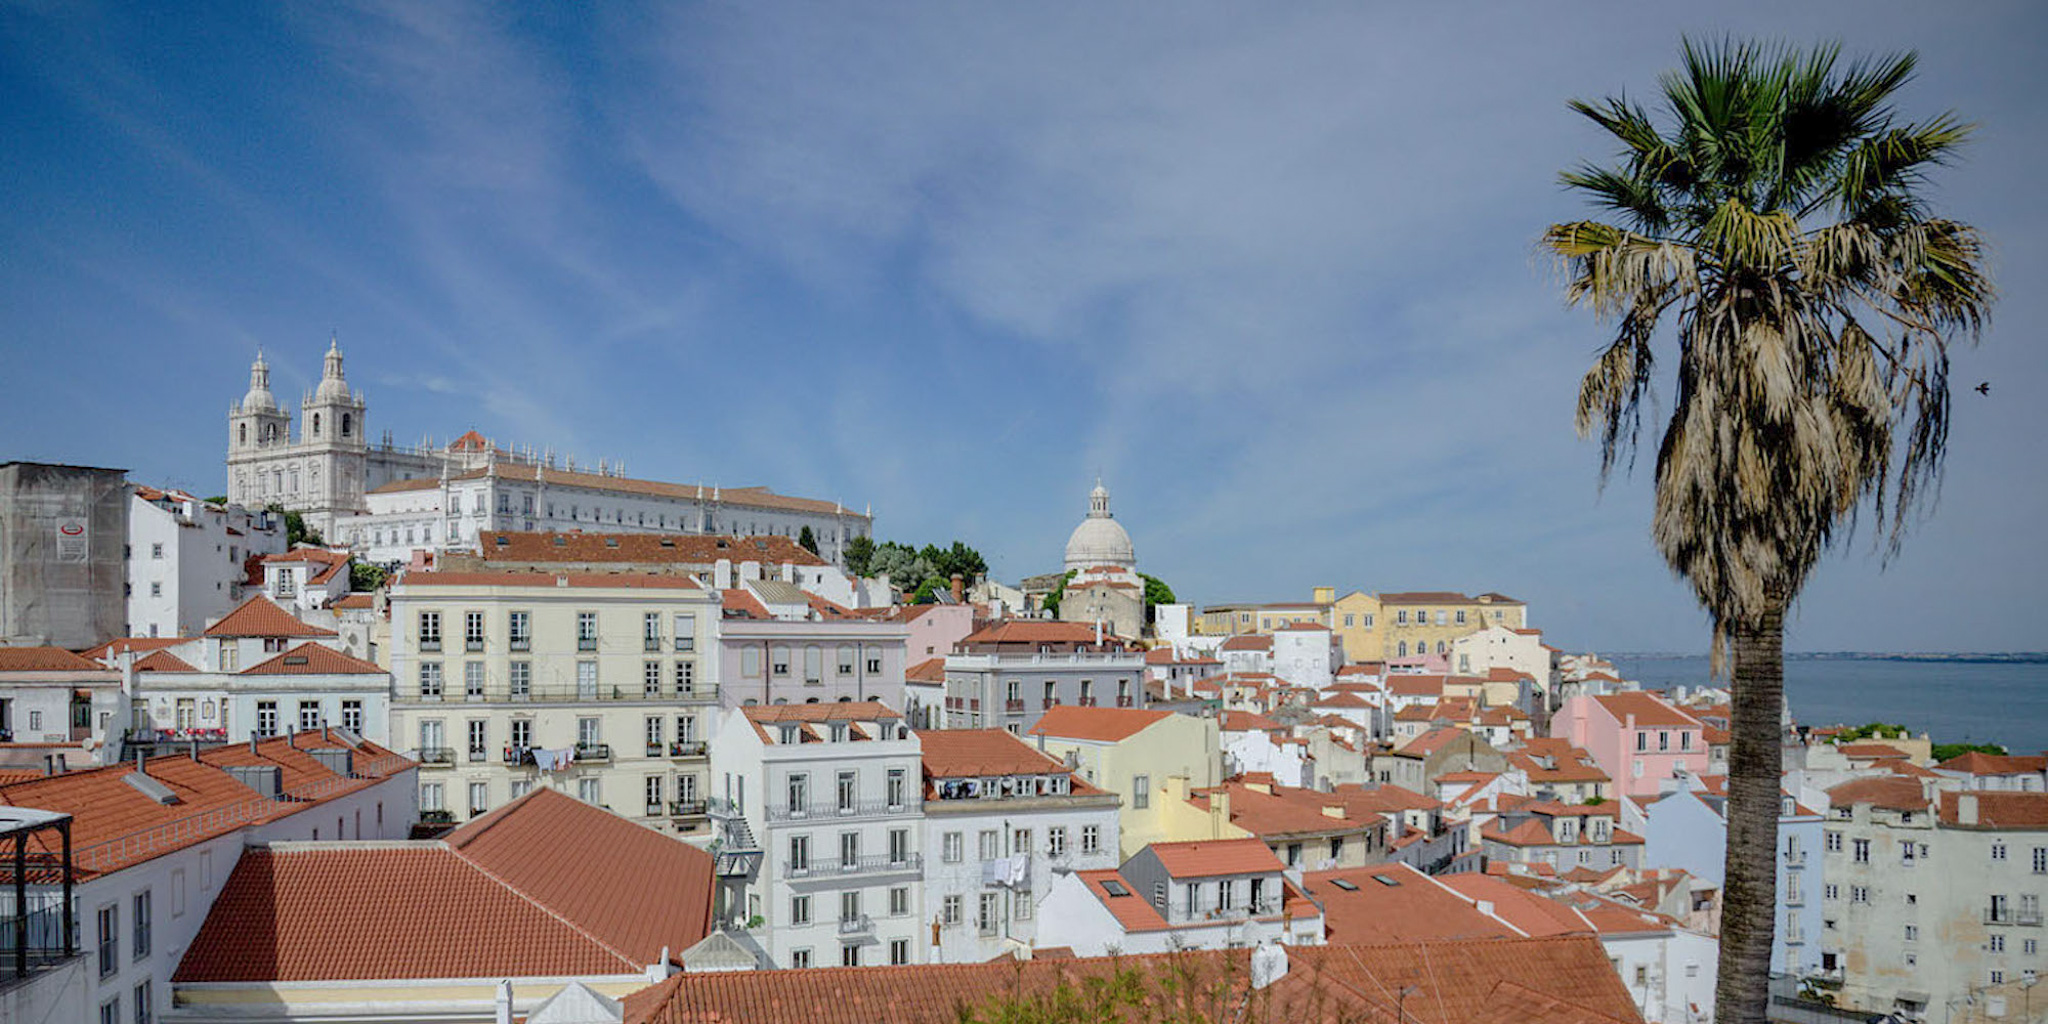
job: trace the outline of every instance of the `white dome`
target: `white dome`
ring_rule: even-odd
[[[338,340],[331,340],[330,347],[324,359],[322,379],[315,392],[314,401],[323,403],[348,402],[353,398],[345,380],[342,367],[343,358],[338,348]]]
[[[1073,530],[1065,550],[1065,567],[1070,570],[1083,570],[1105,564],[1135,570],[1136,562],[1133,544],[1126,530],[1115,521],[1108,508],[1109,494],[1099,481],[1090,496],[1090,509],[1087,517]]]

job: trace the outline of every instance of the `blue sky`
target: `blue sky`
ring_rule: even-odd
[[[1937,201],[1990,235],[2004,298],[1982,347],[1956,353],[1956,380],[1994,382],[1990,397],[1959,393],[1942,502],[1888,568],[1860,540],[1822,568],[1791,623],[1794,649],[2042,649],[2048,555],[2043,281],[2046,12],[2030,4],[1544,5],[1174,5],[812,5],[127,5],[0,0],[0,456],[125,466],[135,479],[220,492],[226,413],[261,345],[287,402],[314,383],[329,333],[339,335],[374,430],[447,439],[469,428],[660,479],[754,485],[874,507],[883,538],[970,541],[1009,579],[1052,569],[1100,471],[1147,569],[1196,602],[1303,597],[1309,587],[1500,590],[1528,600],[1556,643],[1607,650],[1703,650],[1705,621],[1647,543],[1648,479],[1596,486],[1597,452],[1570,431],[1575,382],[1603,337],[1531,248],[1544,225],[1582,213],[1554,174],[1609,147],[1564,108],[1568,97],[1649,91],[1684,33],[1843,40],[1853,50],[1919,49],[1924,60],[1907,111],[1957,110],[1985,126],[1963,162],[1941,175]]]

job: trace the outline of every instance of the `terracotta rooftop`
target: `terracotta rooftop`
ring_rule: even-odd
[[[1114,869],[1075,872],[1089,891],[1117,921],[1125,932],[1159,931],[1168,929],[1170,925],[1144,896],[1140,895],[1137,888]]]
[[[1944,792],[1940,794],[1940,819],[1947,826],[1963,825],[1960,814],[1963,796],[1974,796],[1977,809],[1977,828],[2041,830],[2048,829],[2048,792],[1971,791],[1966,793]]]
[[[1395,674],[1386,677],[1385,686],[1390,694],[1405,696],[1441,696],[1448,678],[1442,675],[1420,674]]]
[[[1255,838],[1153,843],[1148,848],[1172,877],[1185,878],[1283,871],[1283,865],[1263,841]]]
[[[1022,620],[1010,619],[988,625],[968,635],[960,643],[964,645],[999,644],[1077,644],[1094,645],[1096,641],[1096,629],[1090,624],[1039,620]],[[1121,642],[1105,631],[1101,642],[1106,646],[1120,646]]]
[[[1394,752],[1402,756],[1426,757],[1463,736],[1470,735],[1469,731],[1458,727],[1444,726],[1431,729],[1422,733]]]
[[[2048,755],[1995,755],[1971,751],[1935,765],[1937,769],[1974,775],[2032,774],[2048,771]]]
[[[330,581],[349,564],[353,556],[349,552],[306,547],[285,552],[268,554],[252,561],[256,566],[303,564],[316,567],[310,570],[306,583],[313,585],[325,584]],[[264,583],[260,567],[249,582],[256,585]]]
[[[71,651],[54,646],[16,647],[0,646],[0,672],[81,672],[106,673],[106,667]]]
[[[386,674],[386,670],[373,663],[352,656],[317,643],[306,642],[261,662],[239,673],[247,676],[278,675]]]
[[[552,487],[579,488],[646,495],[736,506],[837,515],[857,519],[872,518],[841,507],[833,502],[779,495],[765,487],[721,488],[669,483],[513,463],[502,462],[452,475],[450,481],[492,478],[540,482]],[[371,493],[440,487],[439,479],[422,478],[390,483],[375,489]]]
[[[905,671],[905,680],[911,682],[943,683],[945,679],[945,659],[941,657],[933,657],[917,663]]]
[[[1596,938],[1574,937],[1286,947],[1290,971],[1259,995],[1258,1019],[1323,1024],[1341,1021],[1389,1024],[1395,1017],[1395,991],[1410,990],[1400,1005],[1408,1024],[1616,1024],[1641,1020]],[[1143,977],[1160,977],[1169,969],[1190,969],[1227,983],[1226,1005],[1200,1016],[1236,1019],[1249,969],[1249,949],[1094,958],[1050,958],[970,964],[815,969],[799,971],[681,973],[625,999],[627,1024],[874,1024],[952,1024],[975,1014],[988,999],[1048,999],[1056,989],[1081,990],[1092,980],[1133,968]]]
[[[434,842],[355,847],[339,844],[279,844],[244,852],[175,974],[175,982],[259,982],[637,974],[659,959],[664,946],[676,955],[709,933],[712,859],[699,849],[543,787]]]
[[[1595,927],[1573,908],[1496,877],[1479,873],[1444,875],[1440,881],[1466,899],[1491,902],[1496,915],[1505,920],[1523,934],[1533,936],[1549,936],[1589,933]]]
[[[1894,758],[1903,758],[1907,756],[1905,752],[1888,744],[1867,742],[1865,743],[1852,743],[1839,746],[1838,751],[1846,757],[1861,759]]]
[[[307,624],[261,594],[250,597],[202,633],[207,637],[330,637],[338,635],[333,631]]]
[[[1701,727],[1702,723],[1690,715],[1650,693],[1639,690],[1598,696],[1590,698],[1617,722],[1626,722],[1628,715],[1633,715],[1637,727]]]
[[[1218,648],[1223,651],[1270,651],[1272,647],[1272,639],[1270,635],[1260,634],[1243,634],[1228,638]]]
[[[1867,803],[1879,808],[1912,811],[1925,810],[1930,803],[1923,790],[1922,783],[1914,779],[1890,775],[1854,779],[1831,788],[1827,791],[1832,807],[1846,807],[1860,803]]]
[[[1065,764],[1036,750],[1005,730],[997,729],[948,729],[921,731],[916,734],[921,742],[923,764],[926,776],[934,778],[951,778],[1035,774],[1068,774]]]
[[[150,653],[134,662],[134,669],[139,672],[156,671],[179,672],[194,672],[198,671],[194,666],[165,650],[159,650]]]
[[[399,585],[406,588],[447,586],[456,587],[552,588],[559,587],[602,589],[607,588],[644,589],[701,590],[700,586],[688,576],[625,572],[607,573],[489,571],[475,572],[444,571],[410,571],[399,579]]]
[[[1368,809],[1353,811],[1338,795],[1307,789],[1274,785],[1254,786],[1239,781],[1218,787],[1198,789],[1191,793],[1189,803],[1205,811],[1211,806],[1213,793],[1227,793],[1230,813],[1230,823],[1262,839],[1290,835],[1357,831],[1379,824],[1379,815]],[[1339,812],[1334,816],[1325,812],[1332,807]]]
[[[750,705],[743,708],[746,719],[756,723],[812,723],[842,721],[895,721],[903,718],[900,713],[879,702],[866,701],[810,704],[767,705]]]
[[[1224,710],[1219,717],[1219,728],[1225,732],[1252,731],[1269,731],[1284,728],[1280,723],[1263,715],[1244,711]]]
[[[180,637],[130,637],[111,640],[81,652],[82,656],[97,662],[110,657],[133,651],[148,652],[191,642],[192,638]]]
[[[479,535],[477,557],[484,562],[542,563],[555,562],[588,564],[605,563],[650,564],[711,567],[722,558],[736,564],[749,561],[772,565],[827,566],[828,562],[788,537],[779,535],[745,536],[683,534],[482,531]]]
[[[1028,734],[1055,738],[1101,742],[1119,742],[1168,717],[1173,713],[1162,710],[1154,710],[1058,705],[1046,711]]]
[[[1438,881],[1404,864],[1391,863],[1304,874],[1304,881],[1311,895],[1324,906],[1327,941],[1334,944],[1376,943],[1454,939],[1509,938],[1523,934],[1500,919],[1479,911],[1474,904]]]

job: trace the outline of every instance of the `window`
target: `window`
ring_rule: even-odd
[[[1636,732],[1636,751],[1643,752],[1648,750],[1648,741],[1649,737],[1647,732]]]
[[[771,666],[771,674],[778,677],[787,676],[789,672],[789,649],[785,646],[772,647],[770,652]]]
[[[1843,848],[1843,838],[1841,833],[1833,831],[1824,833],[1824,849],[1830,853],[1840,853]]]
[[[343,699],[341,703],[341,723],[343,729],[360,734],[363,730],[364,719],[363,702],[359,699]]]
[[[596,717],[579,717],[577,721],[577,746],[582,747],[595,747],[602,744],[601,719]]]
[[[577,696],[583,700],[595,700],[598,695],[598,670],[597,662],[590,660],[576,662]]]
[[[134,1012],[134,1024],[153,1024],[153,983],[149,980],[144,980],[133,988]]]
[[[1693,734],[1688,731],[1680,732],[1680,749],[1683,751],[1691,751],[1693,747]]]
[[[979,894],[977,914],[977,930],[983,935],[995,935],[999,916],[999,902],[1000,894],[996,892],[984,892]]]
[[[422,662],[419,667],[419,694],[422,700],[439,700],[443,695],[442,663],[438,662]]]
[[[120,1024],[120,1006],[118,994],[99,1006],[99,1018],[100,1024]]]
[[[1093,854],[1100,851],[1100,827],[1096,825],[1084,825],[1081,829],[1081,853],[1086,854]]]
[[[1988,943],[1989,952],[1998,953],[2005,953],[2005,938],[2003,934],[1994,933],[1989,936]],[[1907,929],[1909,939],[1916,938],[1917,929],[1909,925]]]
[[[1994,862],[2004,862],[2007,858],[2007,846],[2002,842],[1994,842],[1990,848],[1990,859]]]
[[[132,949],[132,958],[138,961],[145,959],[150,954],[151,944],[152,912],[152,893],[146,890],[133,896]]]
[[[578,612],[576,622],[577,650],[582,651],[597,651],[597,616],[595,612]]]
[[[442,783],[424,783],[421,785],[420,806],[422,811],[439,811],[445,809]]]
[[[1455,623],[1459,625],[1463,625],[1467,623],[1467,612],[1463,609],[1455,611]]]
[[[1839,889],[1839,885],[1832,883],[1824,885],[1824,899],[1832,901],[1840,899]]]
[[[837,809],[842,814],[851,813],[857,809],[857,777],[856,772],[849,770],[837,772]]]
[[[484,646],[484,613],[480,611],[470,611],[465,613],[465,649],[469,651],[481,651]]]
[[[643,663],[643,697],[654,698],[660,696],[662,676],[662,663],[657,661],[648,661]]]
[[[808,871],[810,863],[810,844],[808,835],[799,834],[790,836],[788,864],[789,870],[796,872]]]
[[[1870,862],[1870,840],[1860,838],[1853,840],[1853,859],[1855,863],[1866,864]]]
[[[672,619],[672,642],[674,650],[680,652],[694,651],[695,628],[695,614],[675,614]]]
[[[981,830],[978,836],[978,848],[980,860],[992,860],[1001,856],[1000,835],[999,830]]]
[[[942,900],[941,921],[945,926],[954,926],[961,923],[963,907],[963,896],[956,894],[944,896]]]
[[[886,782],[886,801],[889,808],[894,809],[904,806],[906,799],[906,779],[905,770],[900,768],[893,768],[888,770]]]
[[[602,806],[600,778],[584,778],[578,780],[578,797],[585,802]]]
[[[860,834],[856,832],[846,832],[840,834],[840,865],[842,869],[851,870],[858,866],[859,858]]]
[[[812,967],[812,951],[808,948],[792,949],[790,965],[792,969],[806,969]]]
[[[1912,924],[1908,924],[1904,926],[1904,937],[1905,941],[1917,941],[1919,936],[1917,926]],[[1999,936],[1993,936],[1993,951],[1998,951],[1999,947]]]
[[[1133,776],[1131,796],[1133,810],[1143,810],[1149,808],[1150,794],[1149,775],[1141,774]]]
[[[2034,847],[2031,852],[2032,860],[2032,872],[2036,874],[2048,874],[2048,847]]]
[[[962,832],[948,832],[942,836],[942,860],[946,863],[958,863],[963,859],[964,851],[964,838]]]
[[[644,778],[644,801],[645,813],[649,816],[661,815],[664,810],[664,777],[656,775]]]
[[[909,830],[900,828],[890,830],[887,835],[888,845],[888,857],[890,865],[900,865],[906,863],[909,857]]]
[[[278,715],[277,702],[270,700],[257,701],[257,729],[260,735],[269,736],[278,734]],[[35,728],[35,723],[31,722],[31,728]]]
[[[1048,855],[1055,858],[1065,856],[1067,849],[1067,828],[1063,826],[1048,827],[1048,842],[1047,849]]]
[[[790,925],[808,925],[812,922],[811,905],[811,897],[807,895],[799,895],[791,897],[790,910]]]
[[[861,907],[861,893],[857,890],[841,892],[840,897],[841,904],[839,918],[840,922],[845,923],[858,922],[862,916]]]
[[[861,951],[861,946],[849,943],[842,945],[842,967],[860,967]]]
[[[1850,891],[1850,899],[1852,904],[1866,904],[1870,903],[1869,890],[1868,886],[1852,885]]]
[[[531,613],[527,611],[513,611],[508,613],[508,633],[510,649],[517,651],[529,650],[531,645]]]
[[[467,722],[467,759],[472,762],[488,761],[488,720],[480,719],[472,719]]]
[[[908,939],[893,939],[890,944],[890,965],[906,965],[910,963],[910,944]]]
[[[441,617],[439,612],[425,611],[419,613],[417,625],[418,629],[417,636],[419,651],[437,651],[441,649]]]
[[[661,647],[661,615],[657,612],[649,612],[643,614],[643,649],[647,651],[659,651]]]
[[[879,654],[869,656],[866,660],[866,671],[871,674],[880,674],[883,670],[883,659]]]
[[[118,969],[118,904],[109,904],[100,908],[97,913],[97,946],[99,977],[104,978],[112,976]]]
[[[674,684],[677,695],[682,696],[693,695],[695,691],[694,680],[694,662],[685,660],[674,663]]]
[[[484,782],[473,782],[468,785],[469,816],[473,818],[488,812],[488,784]]]
[[[464,662],[465,697],[469,700],[483,700],[485,696],[485,664],[477,661]]]
[[[150,597],[162,597],[162,586],[161,582],[151,582],[150,587]],[[291,596],[283,587],[280,587],[280,596]],[[286,575],[281,580],[281,582],[288,581],[290,576]]]
[[[891,887],[888,891],[888,911],[891,916],[903,916],[910,913],[909,887],[905,886]]]

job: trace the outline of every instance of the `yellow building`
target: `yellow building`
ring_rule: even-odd
[[[1121,795],[1123,802],[1119,820],[1121,860],[1152,842],[1170,840],[1175,813],[1184,810],[1186,789],[1216,786],[1221,779],[1221,747],[1218,720],[1153,710],[1061,705],[1048,709],[1028,734],[1039,750],[1065,761],[1087,783]],[[1166,800],[1170,779],[1183,779],[1180,800]]]
[[[1395,659],[1425,654],[1449,654],[1452,642],[1493,624],[1512,630],[1526,627],[1526,603],[1494,592],[1473,597],[1454,592],[1401,592],[1374,594],[1356,590],[1330,603],[1328,624],[1343,643],[1346,659],[1354,663]],[[1331,592],[1330,588],[1317,588],[1317,598]]]
[[[1213,605],[1204,608],[1197,620],[1199,635],[1226,636],[1272,632],[1298,622],[1328,623],[1329,605],[1328,601],[1312,601],[1259,604],[1241,603]]]

